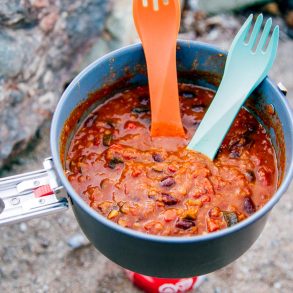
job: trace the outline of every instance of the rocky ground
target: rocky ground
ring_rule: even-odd
[[[65,213],[14,225],[0,228],[0,292],[105,292],[130,293],[139,292],[127,279],[122,269],[108,260],[91,246],[83,236],[80,230],[71,210]],[[261,236],[249,251],[236,261],[228,266],[216,272],[209,274],[197,292],[212,292],[216,293],[233,292],[255,292],[259,293],[276,292],[293,292],[293,239],[292,226],[293,200],[293,186],[291,186],[280,202],[271,213],[267,226]],[[37,169],[41,167],[42,159],[50,155],[49,144],[49,120],[40,129],[36,138],[25,153],[15,158],[14,162],[1,171],[1,176]],[[220,16],[209,21],[219,24],[211,24],[212,29],[203,35],[195,34],[191,18],[186,17],[188,29],[183,32],[182,37],[187,38],[195,38],[215,44],[223,49],[227,49],[243,18],[226,16],[224,23]],[[289,91],[288,99],[293,106],[293,81],[292,76],[293,60],[292,56],[293,48],[293,41],[289,39],[282,33],[277,60],[270,76],[276,81],[282,81]],[[204,29],[198,26],[197,30]]]

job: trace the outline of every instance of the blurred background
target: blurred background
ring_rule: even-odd
[[[50,156],[49,141],[49,130],[52,114],[63,91],[78,72],[94,60],[110,51],[138,41],[132,19],[132,0],[0,0],[0,176],[2,177],[41,168],[43,159]],[[0,292],[139,292],[126,278],[123,270],[108,260],[92,247],[80,230],[72,212],[0,228]],[[287,99],[293,106],[293,0],[268,1],[264,0],[183,0],[180,38],[200,41],[213,44],[223,49],[228,49],[233,38],[248,15],[262,13],[267,17],[273,17],[273,23],[281,26],[280,44],[276,61],[270,75],[277,83],[282,82],[288,89]],[[265,230],[260,238],[248,252],[235,262],[223,269],[206,276],[204,283],[195,291],[220,293],[229,292],[293,292],[293,236],[291,224],[293,219],[293,185],[273,211]]]

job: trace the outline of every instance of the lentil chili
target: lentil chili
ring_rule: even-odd
[[[179,84],[182,120],[186,133],[186,138],[170,138],[164,137],[150,138],[150,107],[147,87],[139,87],[118,93],[90,113],[73,137],[65,161],[65,171],[70,182],[80,196],[94,209],[109,219],[125,227],[152,234],[172,236],[189,236],[213,232],[236,224],[252,214],[266,203],[277,189],[277,172],[275,152],[268,135],[263,127],[251,113],[242,108],[222,145],[216,158],[213,162],[203,155],[186,149],[187,145],[197,128],[214,96],[214,91],[192,85]]]

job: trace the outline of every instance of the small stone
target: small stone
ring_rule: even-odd
[[[40,24],[40,28],[46,33],[47,33],[53,29],[58,19],[58,13],[56,12],[52,12],[46,16],[41,20]]]
[[[88,239],[82,234],[80,233],[78,233],[73,235],[66,241],[68,246],[74,249],[78,249],[82,247],[84,247],[90,245],[90,243]]]
[[[27,224],[25,223],[20,223],[19,228],[21,232],[26,232],[27,230]]]
[[[282,285],[280,282],[276,282],[273,284],[274,288],[279,289],[281,289]]]
[[[49,1],[47,0],[33,0],[32,3],[33,6],[37,8],[44,8],[49,6]]]

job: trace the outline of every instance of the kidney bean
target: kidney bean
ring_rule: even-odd
[[[223,215],[228,227],[232,226],[238,223],[238,218],[236,214],[237,213],[231,212],[223,211]]]
[[[249,214],[253,214],[256,210],[255,205],[250,197],[245,197],[244,200],[243,206],[245,211]]]
[[[114,129],[115,127],[114,122],[111,120],[107,120],[106,122],[106,126],[107,124],[110,128]]]
[[[161,154],[156,153],[152,155],[153,158],[155,162],[163,162],[164,160],[162,156],[161,155]]]
[[[176,198],[169,194],[162,194],[162,201],[167,205],[173,205],[177,204],[178,200]]]
[[[176,183],[174,178],[170,176],[168,177],[167,177],[161,180],[160,185],[163,187],[170,187],[174,185]]]
[[[195,222],[189,219],[180,219],[177,221],[175,226],[180,229],[186,230],[194,226],[195,226]]]
[[[245,175],[248,181],[252,183],[253,182],[255,182],[256,176],[255,178],[255,173],[251,170],[247,170],[245,173]]]

